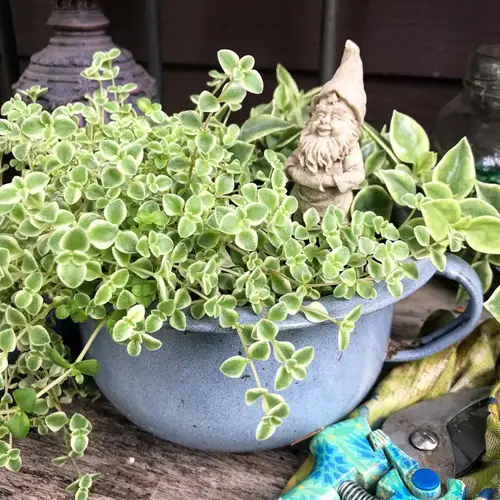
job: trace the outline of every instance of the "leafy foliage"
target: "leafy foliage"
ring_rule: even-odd
[[[217,54],[222,71],[210,71],[209,89],[192,98],[197,108],[169,116],[147,99],[138,100],[139,113],[126,100],[136,85],[116,86],[114,79],[120,70],[111,63],[120,52],[95,53],[93,65],[82,74],[100,85],[86,103],[69,104],[49,113],[35,102],[27,104],[18,95],[1,107],[0,150],[13,156],[8,165],[20,174],[0,188],[0,387],[4,389],[0,413],[0,465],[15,471],[21,467],[20,451],[12,446],[12,438],[24,438],[30,429],[62,436],[67,453],[53,460],[59,467],[84,455],[92,425],[80,414],[67,415],[63,408],[76,395],[88,395],[83,381],[99,371],[97,361],[84,358],[94,340],[106,326],[114,340],[133,357],[162,346],[153,334],[165,325],[183,331],[189,318],[216,317],[223,328],[232,329],[241,341],[243,352],[221,361],[220,372],[235,379],[250,370],[256,382],[244,395],[248,406],[260,402],[263,412],[255,437],[267,440],[289,415],[289,407],[279,391],[306,377],[315,349],[280,340],[280,323],[299,312],[312,322],[330,322],[341,351],[347,348],[351,334],[362,311],[358,306],[343,318],[333,318],[320,301],[321,296],[376,298],[378,282],[397,298],[403,291],[402,278],[417,279],[417,267],[408,257],[432,259],[438,269],[444,267],[444,250],[461,251],[465,241],[480,251],[496,249],[496,238],[485,238],[485,231],[492,233],[498,223],[495,205],[486,198],[498,195],[483,185],[480,205],[467,203],[468,186],[457,183],[457,177],[471,178],[469,147],[463,142],[431,173],[436,159],[429,151],[425,133],[401,113],[393,122],[392,133],[404,158],[398,159],[387,138],[369,129],[369,139],[362,143],[373,182],[357,195],[350,219],[332,206],[321,220],[314,208],[305,213],[301,224],[294,218],[298,201],[287,193],[284,163],[306,121],[308,106],[316,90],[302,93],[286,70],[278,66],[278,85],[272,102],[254,109],[242,128],[228,123],[231,112],[239,110],[247,93],[261,93],[263,84],[252,59],[224,49]],[[80,323],[92,318],[97,325],[86,346],[74,361],[53,327],[54,317]],[[261,386],[258,365],[273,356],[279,363],[273,388]],[[98,476],[80,473],[67,490],[84,500]],[[401,229],[388,219],[394,203],[413,209]],[[260,317],[255,324],[240,324],[238,306],[250,307]],[[25,94],[34,102],[42,89],[33,89]]]
[[[481,281],[484,293],[488,293],[493,281],[492,266],[500,265],[500,186],[476,181],[473,155],[467,139],[463,138],[437,162],[437,154],[429,150],[429,141],[422,127],[411,118],[395,111],[388,132],[384,129],[380,133],[365,122],[361,145],[368,173],[364,186],[357,195],[352,207],[361,210],[372,210],[383,215],[387,220],[404,219],[399,229],[415,258],[429,257],[437,268],[443,270],[446,263],[444,252],[448,248],[471,262]],[[500,295],[496,292],[484,305],[499,321]],[[392,198],[397,204],[388,211],[388,203],[380,203],[384,196]],[[460,287],[457,298],[459,303],[468,297]],[[470,197],[475,193],[477,197]]]

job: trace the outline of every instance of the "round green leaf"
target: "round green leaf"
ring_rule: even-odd
[[[429,197],[434,199],[451,198],[454,196],[451,190],[448,185],[442,182],[438,181],[434,181],[426,183],[422,186],[425,194]]]
[[[17,190],[12,184],[6,184],[0,187],[0,204],[3,205],[11,204],[15,203],[20,200],[20,197]]]
[[[225,375],[232,378],[239,378],[243,373],[245,369],[247,364],[247,360],[240,356],[233,356],[224,361],[220,367],[220,371]]]
[[[428,137],[424,129],[412,118],[404,114],[394,111],[391,121],[389,134],[391,145],[396,155],[401,161],[409,163],[416,164],[421,155],[429,150],[430,145]]]
[[[57,432],[69,422],[69,420],[64,412],[55,412],[49,415],[45,419],[45,423],[49,429],[53,432]]]
[[[42,172],[29,172],[24,178],[25,184],[30,194],[35,194],[41,192],[48,184],[51,178],[46,174]]]
[[[7,328],[0,331],[0,349],[6,352],[13,352],[16,347],[16,336],[12,328]]]
[[[21,130],[26,136],[31,137],[35,137],[41,134],[45,128],[38,115],[28,117],[21,125]]]
[[[362,212],[371,211],[387,220],[389,220],[391,216],[394,203],[391,197],[383,187],[378,185],[371,185],[360,190],[356,195],[351,206],[351,213],[357,210]]]
[[[33,412],[36,407],[36,400],[37,398],[35,389],[30,388],[18,388],[13,393],[13,397],[17,405],[25,412]]]
[[[244,99],[246,95],[246,90],[238,83],[230,83],[225,85],[219,99],[221,102],[225,102],[231,104],[237,104],[241,103]]]
[[[30,344],[34,346],[42,346],[46,345],[50,343],[50,335],[44,327],[40,325],[35,325],[30,327],[29,327],[28,331]]]
[[[290,414],[290,410],[289,406],[285,403],[284,402],[278,404],[270,409],[267,414],[270,415],[278,417],[282,419],[286,418]]]
[[[475,250],[482,253],[500,254],[500,218],[489,216],[481,216],[472,220],[471,225],[466,229],[464,231],[466,235],[466,240],[470,247]]]
[[[220,109],[220,105],[215,96],[214,96],[209,92],[205,90],[200,94],[198,102],[199,109],[203,112],[208,112],[206,113],[215,112]]]
[[[203,207],[203,202],[200,196],[194,195],[189,198],[186,203],[185,208],[186,213],[187,213],[194,216],[199,216],[203,213],[204,205]]]
[[[204,130],[197,135],[195,141],[198,148],[204,155],[210,153],[216,144],[216,140],[215,136],[208,131]]]
[[[124,159],[119,161],[118,164],[118,169],[126,175],[132,176],[131,175],[136,175],[138,167],[135,160],[133,156],[129,155],[127,155]]]
[[[104,188],[108,189],[118,187],[122,185],[125,181],[125,177],[123,173],[117,168],[113,166],[110,166],[105,168],[102,172],[102,184]]]
[[[71,262],[65,264],[57,264],[57,273],[59,278],[63,284],[70,288],[74,289],[79,287],[83,282],[86,276],[86,265],[77,265]]]
[[[246,204],[245,208],[247,215],[248,220],[250,221],[251,225],[256,225],[260,224],[267,218],[269,211],[266,205],[259,203],[251,203],[247,205]]]
[[[187,322],[186,320],[186,316],[182,311],[178,310],[176,310],[170,318],[169,322],[171,327],[177,330],[181,331],[185,331]]]
[[[422,204],[421,209],[425,223],[435,241],[439,241],[446,237],[450,229],[450,225],[458,222],[461,216],[460,204],[456,200],[450,199],[437,199]]]
[[[475,180],[475,169],[473,155],[469,144],[465,136],[451,149],[442,158],[434,169],[432,179],[434,181],[439,181],[449,186],[455,197],[460,198],[466,197],[470,192],[474,186]]]
[[[257,249],[258,243],[258,236],[256,232],[252,229],[247,229],[238,233],[235,238],[235,242],[239,248],[249,251],[253,251]]]
[[[227,234],[236,234],[240,231],[240,227],[237,219],[234,213],[227,213],[222,219],[220,223],[220,230]]]
[[[215,195],[225,195],[232,192],[234,189],[234,179],[233,175],[225,173],[225,174],[220,175],[216,178],[215,185]]]
[[[403,206],[404,204],[401,198],[407,193],[416,194],[416,185],[411,175],[402,170],[382,170],[378,173],[382,178],[390,194],[396,203]]]
[[[83,454],[88,445],[89,439],[86,435],[81,435],[79,434],[75,435],[73,434],[70,439],[70,443],[71,449],[77,454]]]
[[[261,340],[253,344],[249,347],[249,355],[252,359],[265,361],[265,360],[269,359],[271,353],[271,349],[268,341]]]
[[[7,323],[11,326],[26,326],[27,322],[26,318],[23,313],[12,307],[8,306],[5,312],[4,318]]]
[[[259,388],[247,389],[245,396],[245,401],[248,406],[252,405],[254,403],[264,394],[268,392],[269,391],[265,388]]]
[[[69,164],[72,160],[74,156],[76,151],[74,146],[71,142],[67,141],[62,141],[56,145],[54,149],[54,153],[59,162],[64,166]]]
[[[22,144],[18,144],[12,148],[12,153],[15,158],[19,161],[24,161],[29,150],[29,145],[25,143],[20,143]]]
[[[75,227],[69,231],[61,238],[60,243],[60,248],[64,250],[74,251],[76,250],[83,251],[83,252],[87,251],[90,245],[89,239],[85,231],[79,227]]]
[[[119,150],[119,145],[117,142],[110,140],[104,140],[99,143],[99,147],[100,151],[104,158],[111,160],[115,159],[118,154]]]
[[[266,319],[262,319],[257,323],[256,328],[256,332],[258,340],[273,341],[278,333],[279,329],[277,325],[273,321]]]
[[[260,94],[263,92],[264,86],[262,78],[260,74],[255,70],[253,69],[246,73],[244,78],[239,82],[242,87],[247,91],[254,94]]]
[[[272,422],[265,421],[261,421],[257,427],[256,432],[256,439],[260,441],[268,439],[274,434],[276,430],[276,426],[271,423]]]
[[[218,60],[221,67],[226,74],[230,75],[234,69],[238,66],[239,61],[239,57],[234,51],[227,49],[220,49],[217,54]]]
[[[200,116],[196,111],[188,110],[190,111],[184,111],[179,114],[179,118],[182,126],[188,129],[192,130],[196,130],[201,127],[202,123]]]
[[[271,307],[269,311],[269,319],[273,321],[274,322],[283,321],[287,316],[288,312],[286,304],[282,302],[280,302]]]
[[[118,235],[115,242],[115,246],[119,251],[127,254],[131,254],[136,253],[137,244],[139,240],[137,235],[132,231],[126,230],[128,231],[121,231]]]
[[[54,129],[56,136],[60,139],[65,139],[72,135],[76,131],[77,127],[76,123],[69,117],[64,115],[57,115],[54,120]]]
[[[125,219],[127,215],[127,208],[124,202],[120,199],[115,199],[107,205],[104,211],[104,216],[106,220],[115,225],[119,226]]]
[[[178,228],[178,232],[180,237],[183,238],[188,238],[193,235],[196,231],[196,224],[187,218],[185,217],[181,217],[179,221]]]
[[[166,214],[170,216],[179,216],[183,215],[184,200],[180,196],[173,194],[167,194],[163,196],[163,208]]]
[[[14,438],[21,439],[25,438],[29,432],[30,424],[28,416],[24,412],[13,414],[13,416],[7,421],[7,426],[11,433]]]
[[[105,284],[101,286],[100,286],[96,293],[94,297],[94,303],[97,305],[102,305],[106,304],[111,300],[112,296],[112,291],[110,287]]]
[[[109,222],[101,220],[96,220],[91,223],[89,227],[88,234],[90,241],[92,245],[99,249],[106,249],[112,246],[116,239],[119,233],[119,230],[117,226]]]
[[[291,359],[295,359],[300,366],[306,367],[310,365],[314,357],[315,352],[314,351],[314,347],[308,346],[295,351]]]
[[[293,381],[292,375],[286,370],[285,366],[281,366],[278,370],[276,374],[274,386],[276,390],[283,390],[289,387]]]
[[[70,430],[73,431],[81,429],[88,429],[90,425],[90,423],[82,414],[78,413],[74,413],[70,421]]]

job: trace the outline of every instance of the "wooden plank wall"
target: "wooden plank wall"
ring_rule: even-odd
[[[500,42],[500,2],[495,0],[340,0],[340,8],[337,38],[340,46],[348,36],[360,44],[365,67],[365,81],[368,97],[368,120],[380,125],[388,121],[394,108],[412,115],[430,129],[439,109],[460,91],[462,77],[469,54],[480,44]],[[264,78],[266,88],[265,95],[251,100],[250,105],[269,98],[274,84],[274,68],[279,61],[290,69],[303,89],[318,84],[321,7],[321,0],[176,0],[162,0],[161,16],[166,108],[169,113],[190,106],[189,95],[203,89],[207,71],[216,66],[216,51],[220,48],[231,48],[242,55],[248,53],[253,55]],[[110,33],[116,44],[131,49],[138,61],[147,63],[145,12],[142,0],[102,0],[103,9],[111,21]],[[44,23],[50,12],[50,0],[12,0],[12,5],[19,53],[23,67],[32,53],[42,48],[48,41],[50,30]]]

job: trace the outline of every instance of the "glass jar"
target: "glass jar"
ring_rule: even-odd
[[[500,184],[500,45],[484,45],[479,47],[469,60],[465,77],[463,81],[464,90],[450,102],[440,112],[432,136],[435,150],[441,155],[455,145],[463,136],[467,137],[473,150],[476,166],[476,175],[480,181]]]

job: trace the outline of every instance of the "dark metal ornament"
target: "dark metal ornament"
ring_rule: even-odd
[[[53,27],[53,34],[47,47],[36,53],[31,57],[29,66],[13,86],[14,91],[27,89],[35,85],[47,87],[48,91],[37,100],[45,109],[52,110],[59,106],[72,102],[85,101],[85,95],[94,92],[98,87],[98,83],[83,78],[80,73],[92,64],[92,55],[97,51],[107,51],[116,46],[106,32],[109,22],[102,11],[98,0],[53,0],[53,10],[46,24]],[[121,69],[116,81],[117,85],[134,82],[138,87],[131,99],[132,104],[140,97],[148,97],[153,100],[156,95],[156,83],[154,78],[146,72],[144,68],[136,63],[130,51],[121,48],[121,56],[114,61]]]

